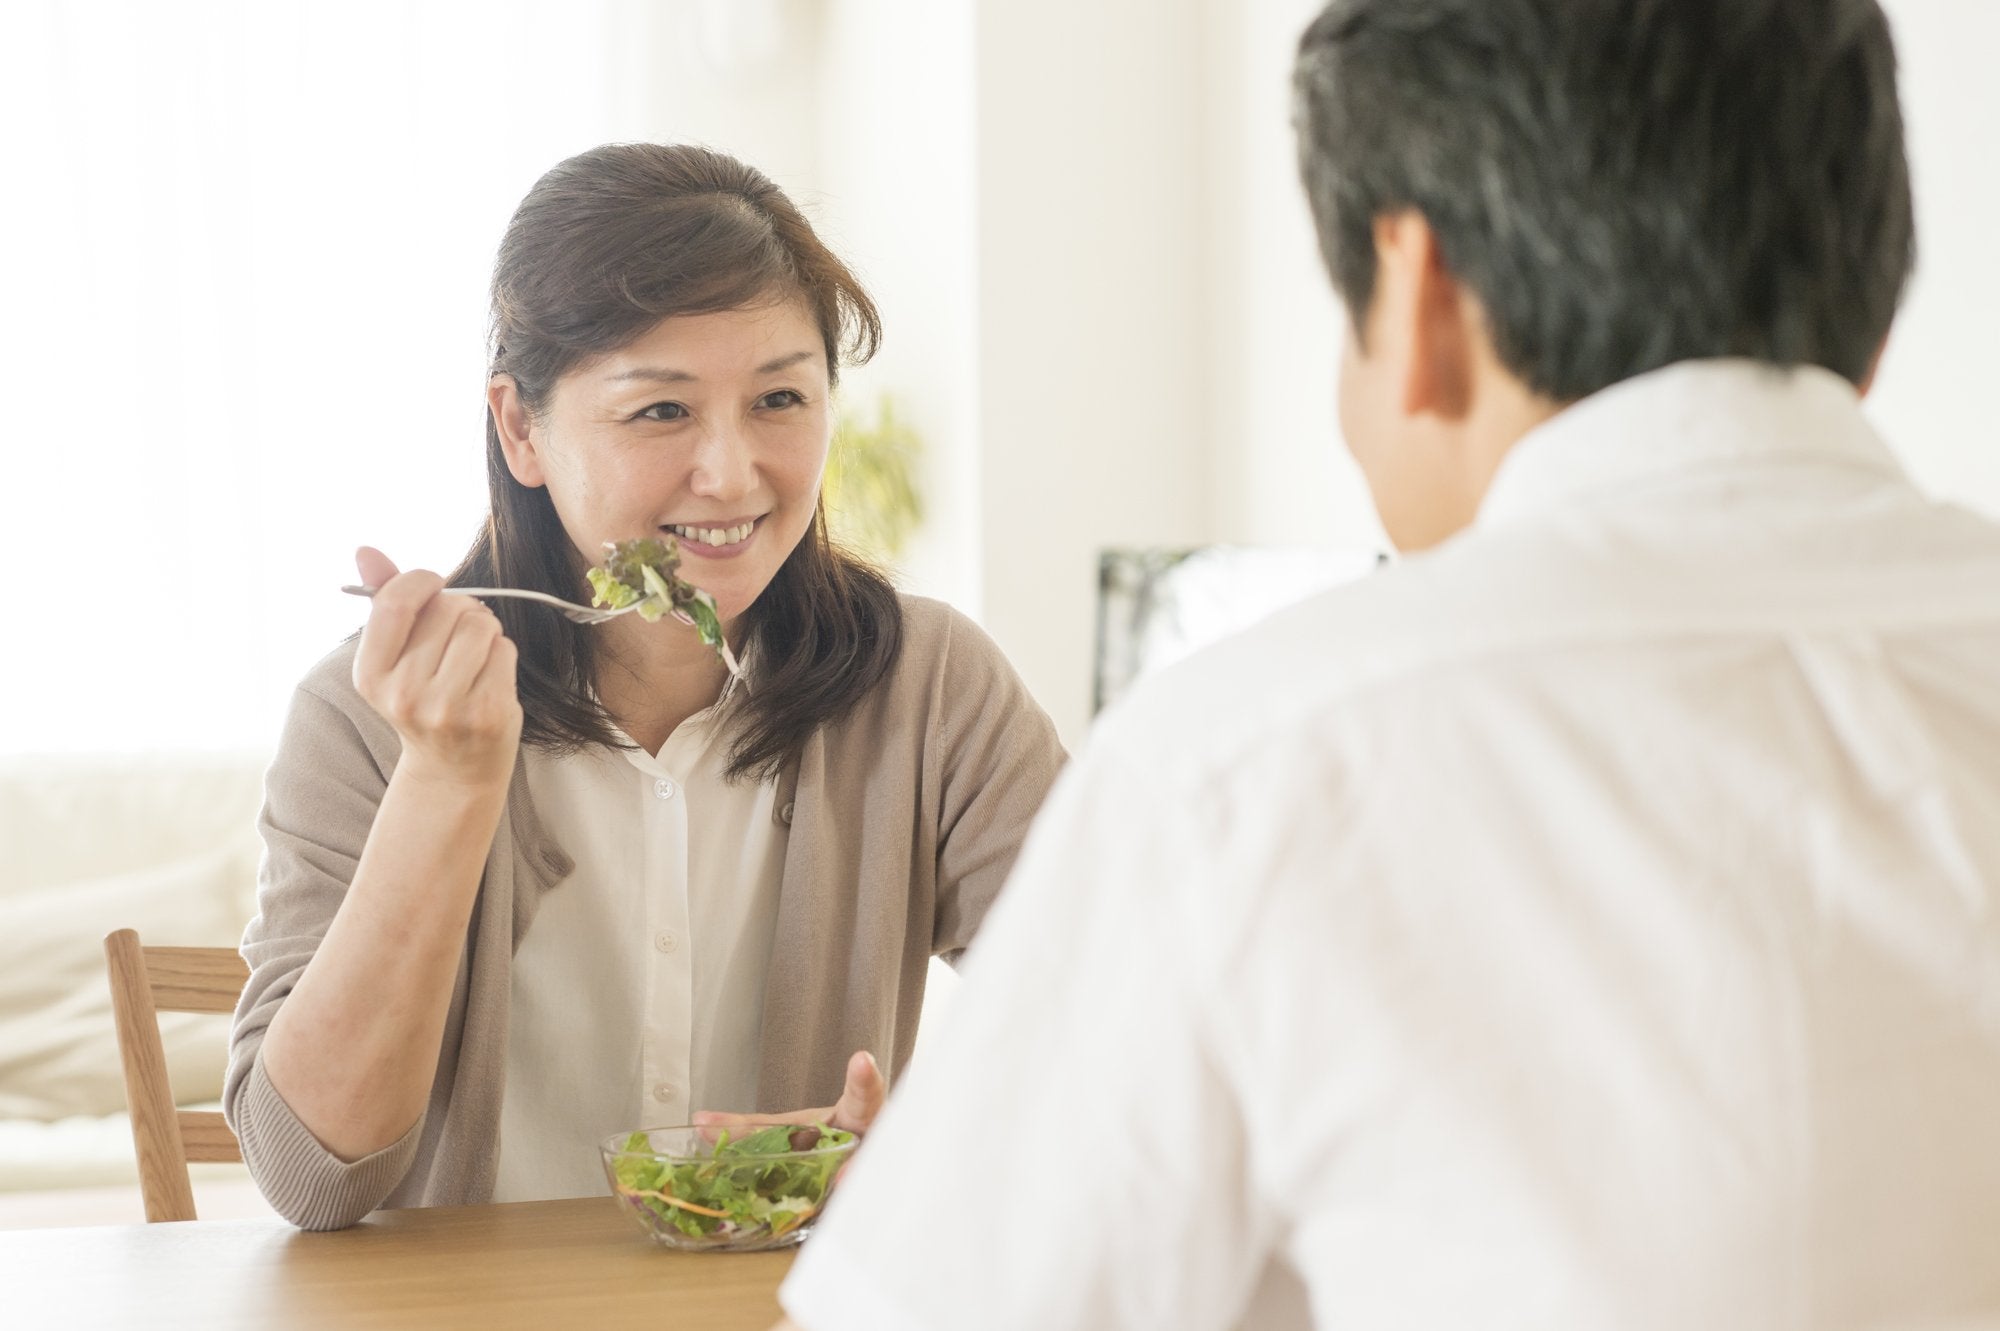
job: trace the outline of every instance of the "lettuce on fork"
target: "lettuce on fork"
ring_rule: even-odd
[[[593,605],[622,609],[636,604],[636,614],[651,623],[667,615],[694,628],[701,642],[714,648],[733,677],[741,679],[741,668],[725,640],[713,597],[678,577],[680,554],[677,540],[669,536],[605,543],[606,559],[585,574],[593,590]]]
[[[712,1238],[720,1244],[749,1231],[783,1236],[817,1214],[846,1152],[815,1150],[852,1143],[854,1134],[822,1125],[804,1128],[782,1124],[758,1129],[735,1141],[722,1131],[709,1156],[692,1160],[648,1158],[651,1146],[644,1131],[631,1134],[614,1166],[617,1191],[635,1205],[643,1206],[690,1238]]]

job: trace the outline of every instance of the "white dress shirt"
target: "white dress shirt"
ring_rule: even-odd
[[[571,876],[543,898],[514,960],[506,1074],[494,1201],[595,1195],[606,1189],[598,1147],[603,1137],[643,1126],[686,1123],[694,1109],[747,1110],[756,1105],[762,1009],[786,843],[786,827],[773,816],[774,783],[725,781],[729,736],[712,707],[678,726],[658,753],[590,747],[560,758],[530,749],[525,777],[548,834],[577,861]]]
[[[1576,404],[1519,442],[1470,532],[1379,576],[1309,601],[1159,677],[1104,723],[1056,790],[970,960],[948,1029],[903,1083],[782,1292],[807,1331],[1272,1327],[1706,1331],[2000,1326],[2000,527],[1920,497],[1864,421],[1851,387],[1829,373],[1703,361],[1641,377]]]

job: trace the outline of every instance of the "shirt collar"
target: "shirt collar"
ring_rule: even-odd
[[[1861,412],[1855,387],[1835,373],[1816,366],[1784,368],[1745,358],[1682,362],[1625,380],[1576,402],[1524,435],[1505,456],[1480,507],[1475,526],[1488,529],[1585,497],[1657,482],[1719,464],[1784,461],[1859,467],[1890,477],[1902,477],[1901,469]]]

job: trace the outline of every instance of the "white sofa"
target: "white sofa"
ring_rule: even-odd
[[[102,951],[103,934],[118,927],[134,927],[146,944],[234,947],[253,912],[258,846],[254,823],[261,798],[263,755],[225,753],[0,758],[0,1227],[52,1223],[118,1223],[143,1219]],[[219,1100],[228,1018],[165,1013],[161,1024],[176,1098],[186,1105]],[[197,1165],[194,1169],[198,1211],[205,1217],[265,1212],[240,1165]]]

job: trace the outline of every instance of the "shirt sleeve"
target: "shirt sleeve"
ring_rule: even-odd
[[[955,962],[982,924],[1066,758],[1055,728],[995,643],[972,622],[954,613],[950,616],[944,667],[938,676],[938,713],[945,719],[928,759],[935,769],[928,775],[940,792],[936,892],[932,953]]]
[[[367,1157],[346,1162],[325,1148],[280,1097],[266,1076],[260,1052],[264,1035],[325,936],[351,881],[388,781],[351,718],[333,702],[306,687],[297,692],[271,769],[258,826],[265,845],[259,874],[258,913],[249,924],[241,948],[251,974],[233,1020],[223,1106],[252,1175],[275,1210],[302,1229],[333,1229],[353,1224],[381,1204],[409,1170],[416,1155],[423,1117],[398,1141]]]
[[[1272,1241],[1265,1209],[1253,1204],[1242,1115],[1202,1032],[1199,969],[1188,964],[1194,941],[1182,902],[1213,870],[1199,835],[1142,772],[1076,769],[1062,781],[975,949],[944,1036],[902,1083],[780,1293],[787,1312],[809,1331],[1019,1330],[1231,1327],[1263,1272]]]

